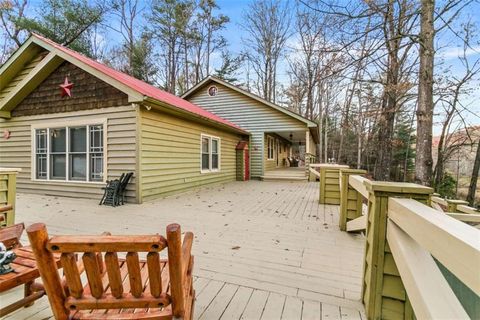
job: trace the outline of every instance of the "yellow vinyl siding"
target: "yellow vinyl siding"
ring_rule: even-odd
[[[227,133],[217,129],[185,120],[157,111],[141,110],[141,129],[140,134],[141,146],[140,150],[141,158],[141,192],[143,200],[148,200],[212,183],[234,181],[236,177],[236,155],[235,148],[241,137],[235,134]],[[221,138],[220,172],[200,173],[200,149],[202,133]]]
[[[62,125],[72,121],[78,122],[96,120],[107,120],[106,130],[106,154],[107,170],[106,174],[108,180],[117,178],[124,172],[131,171],[135,172],[136,166],[135,138],[136,132],[136,116],[135,109],[130,106],[126,106],[74,112],[49,114],[44,115],[15,117],[8,120],[0,119],[0,133],[7,129],[11,132],[11,136],[8,140],[0,138],[0,167],[17,167],[22,169],[17,178],[18,192],[35,193],[61,196],[99,199],[103,193],[102,187],[103,183],[70,182],[56,181],[36,181],[31,179],[32,163],[32,125],[51,124],[57,122]],[[128,201],[136,203],[136,173],[127,188]]]
[[[264,137],[264,155],[265,171],[269,171],[278,168],[285,167],[283,160],[289,156],[289,146],[281,139],[273,135],[265,134]],[[274,159],[268,159],[268,135],[274,139]],[[276,149],[279,142],[280,149],[278,153],[278,167],[277,164],[277,159],[276,161],[277,153]],[[286,144],[288,146],[284,152]],[[286,165],[286,160],[285,163]]]

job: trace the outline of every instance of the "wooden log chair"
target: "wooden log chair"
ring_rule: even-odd
[[[24,224],[23,223],[19,223],[11,226],[5,227],[0,230],[0,242],[2,242],[5,246],[7,250],[11,250],[17,248],[22,247],[22,245],[20,241],[20,239],[25,228]]]
[[[167,239],[160,235],[138,236],[55,236],[50,239],[44,224],[38,223],[26,228],[29,238],[55,319],[59,320],[70,319],[113,319],[117,320],[136,319],[193,319],[194,293],[192,277],[193,261],[191,250],[194,235],[190,232],[185,233],[183,245],[181,239],[181,227],[177,224],[172,224],[166,227]],[[65,277],[64,285],[54,267],[53,253],[61,253],[61,262]],[[87,278],[83,285],[76,254],[82,254],[81,260]],[[168,260],[160,259],[160,251],[167,248]],[[139,259],[139,253],[146,253],[146,260]],[[120,258],[118,254],[126,253],[126,259]]]

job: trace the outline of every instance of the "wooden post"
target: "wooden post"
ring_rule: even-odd
[[[349,179],[350,175],[361,175],[366,174],[366,170],[352,169],[340,169],[340,203],[339,226],[341,231],[346,231],[346,227],[347,221],[352,220],[362,215],[362,206],[363,196],[357,191],[349,184]]]
[[[305,137],[306,141],[305,146],[305,168],[306,172],[305,173],[308,178],[310,175],[309,170],[311,161],[310,142],[310,133],[308,128],[306,131]]]
[[[326,164],[320,164],[315,166],[320,169],[320,185],[319,204],[327,204],[340,205],[340,188],[339,173],[340,169],[344,169],[348,168],[348,165]]]
[[[11,205],[12,209],[4,213],[5,217],[5,226],[10,226],[15,224],[15,211],[16,189],[16,177],[18,173],[22,170],[18,168],[0,168],[0,206]]]
[[[468,205],[468,203],[467,201],[451,199],[445,199],[447,203],[447,212],[458,212],[457,207],[459,205]]]
[[[185,310],[184,295],[184,284],[183,273],[182,256],[181,229],[179,224],[171,224],[167,226],[168,257],[170,280],[170,286],[172,301],[172,307],[173,317],[183,319]]]
[[[378,182],[369,180],[364,182],[369,193],[368,217],[367,222],[363,281],[362,290],[362,298],[368,319],[414,319],[413,311],[409,302],[386,238],[386,233],[388,209],[388,197],[413,198],[428,205],[430,195],[434,192],[432,188],[410,183]]]
[[[58,272],[50,272],[53,270],[58,270],[52,253],[47,250],[47,244],[49,239],[46,227],[43,223],[37,223],[27,227],[27,232],[29,239],[35,258],[51,308],[56,320],[66,320],[69,316],[69,311],[64,304],[66,297]]]

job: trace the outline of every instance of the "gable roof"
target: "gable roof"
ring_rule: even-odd
[[[15,64],[15,61],[33,44],[40,46],[57,56],[96,76],[129,95],[129,102],[149,102],[173,108],[201,119],[225,126],[236,131],[245,134],[249,133],[238,126],[190,102],[133,77],[109,67],[85,56],[73,50],[67,48],[53,41],[36,34],[32,34],[30,38],[24,43],[0,69],[0,76]],[[4,106],[3,101],[0,101],[0,112]]]
[[[208,76],[198,83],[193,87],[186,92],[180,97],[186,99],[199,89],[209,82],[215,82],[222,85],[227,87],[239,93],[247,96],[263,104],[281,112],[298,120],[305,123],[310,128],[317,127],[316,123],[296,113],[278,105],[268,101],[255,94],[240,88],[222,79],[218,78],[214,76]]]

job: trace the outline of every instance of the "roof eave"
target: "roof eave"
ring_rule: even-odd
[[[147,104],[151,104],[177,112],[190,116],[204,122],[210,123],[219,128],[222,128],[228,131],[233,132],[244,135],[251,135],[251,133],[240,128],[237,128],[208,118],[181,108],[175,106],[156,99],[151,97],[145,96],[144,100]]]

